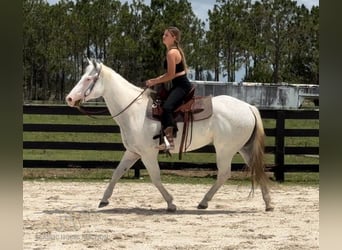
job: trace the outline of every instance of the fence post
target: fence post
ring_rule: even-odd
[[[142,166],[143,164],[141,160],[139,159],[134,165],[133,167],[134,171],[134,178],[136,179],[140,179],[140,169],[144,166]]]
[[[140,171],[139,167],[135,167],[134,172],[134,178],[136,179],[140,179]]]
[[[275,163],[276,165],[275,169],[274,174],[276,181],[283,182],[284,182],[284,156],[285,152],[284,147],[284,140],[285,120],[285,112],[282,110],[278,110],[277,113],[276,128],[275,149]]]

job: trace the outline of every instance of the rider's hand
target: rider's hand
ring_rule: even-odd
[[[146,86],[148,87],[152,87],[153,85],[152,79],[146,81]]]

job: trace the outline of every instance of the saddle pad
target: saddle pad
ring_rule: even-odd
[[[212,97],[211,95],[209,96],[198,96],[194,97],[194,103],[192,106],[195,110],[195,112],[193,112],[193,121],[197,121],[207,119],[212,115]],[[152,104],[153,102],[151,98],[147,106],[146,114],[147,118],[155,120],[161,120],[158,118],[153,116],[152,113]],[[182,112],[178,112],[176,113],[175,114],[175,118],[176,122],[183,122],[183,114]]]

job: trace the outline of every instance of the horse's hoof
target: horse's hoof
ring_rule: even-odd
[[[208,205],[204,205],[200,204],[197,206],[197,209],[207,209],[208,207]]]
[[[99,208],[101,208],[106,206],[110,203],[107,201],[108,202],[103,202],[101,201],[98,207]]]
[[[274,207],[268,207],[270,208],[266,208],[265,211],[267,212],[274,211]]]
[[[173,204],[171,205],[167,208],[167,212],[175,212],[177,208],[176,205]]]

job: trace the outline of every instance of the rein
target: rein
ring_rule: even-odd
[[[108,109],[103,110],[101,111],[93,112],[87,111],[82,107],[80,105],[76,105],[76,108],[82,113],[87,115],[92,118],[97,119],[101,119],[103,120],[108,119],[112,119],[120,115],[124,112],[139,98],[140,98],[147,89],[147,87],[145,87],[141,93],[128,104],[125,108],[115,115],[108,118],[99,118],[94,116],[94,115],[99,114],[105,113]]]

